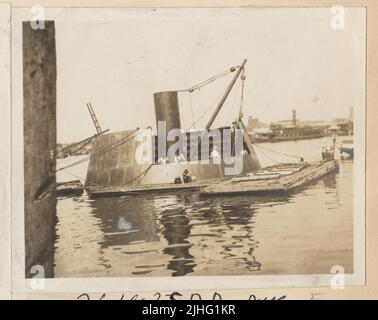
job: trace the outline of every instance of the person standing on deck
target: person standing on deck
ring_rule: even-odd
[[[220,154],[219,154],[217,146],[214,146],[214,147],[210,155],[210,159],[211,158],[213,163],[218,164],[220,164],[221,160]]]

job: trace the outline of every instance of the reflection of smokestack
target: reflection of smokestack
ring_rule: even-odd
[[[297,125],[296,112],[296,110],[293,110],[292,113],[292,125],[295,126]]]
[[[177,91],[168,91],[164,92],[155,93],[154,96],[155,112],[157,125],[159,121],[166,121],[166,127],[167,133],[172,129],[180,129],[181,127],[178,98]]]

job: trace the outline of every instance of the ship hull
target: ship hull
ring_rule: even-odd
[[[317,139],[322,138],[326,135],[322,134],[318,134],[320,135],[302,136],[293,137],[289,136],[277,136],[270,138],[266,138],[252,137],[253,141],[257,143],[270,142],[274,142],[293,141],[302,140]]]
[[[345,153],[349,155],[351,157],[355,156],[354,155],[354,149],[349,147],[340,147],[340,149],[339,149],[341,153]]]
[[[351,140],[344,140],[346,141],[342,141],[342,143],[339,149],[341,154],[342,153],[346,154],[350,157],[353,157],[354,155],[354,148],[353,141]]]
[[[225,159],[219,164],[212,161],[204,162],[199,161],[172,163],[165,164],[149,163],[139,164],[136,160],[135,154],[142,143],[136,141],[133,136],[133,131],[123,131],[99,136],[94,143],[91,156],[88,167],[85,185],[86,190],[89,194],[102,193],[98,191],[104,190],[103,194],[121,194],[136,187],[145,190],[149,189],[154,190],[175,188],[190,188],[194,185],[201,185],[205,184],[209,181],[217,181],[235,175],[250,172],[259,169],[260,165],[255,154],[247,154],[242,156],[242,165],[236,165],[232,163],[232,159]],[[185,169],[192,182],[183,183],[183,174]],[[233,175],[232,169],[236,170]],[[182,182],[180,187],[178,182]]]

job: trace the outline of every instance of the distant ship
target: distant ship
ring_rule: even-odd
[[[296,111],[293,109],[293,116],[291,122],[285,121],[281,122],[271,123],[270,128],[261,128],[253,130],[251,136],[253,142],[275,142],[293,140],[311,139],[324,137],[327,133],[326,126],[301,125],[297,123],[296,115]]]
[[[350,157],[353,157],[354,155],[354,145],[353,140],[343,140],[339,149],[341,154],[346,154]]]

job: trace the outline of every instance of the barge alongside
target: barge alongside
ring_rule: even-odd
[[[338,170],[338,163],[335,159],[330,161],[323,161],[299,164],[283,164],[265,168],[259,171],[241,176],[229,179],[223,182],[205,187],[200,191],[200,195],[205,196],[214,196],[237,195],[247,194],[258,195],[284,195],[294,191],[296,189],[323,177],[327,174]]]

